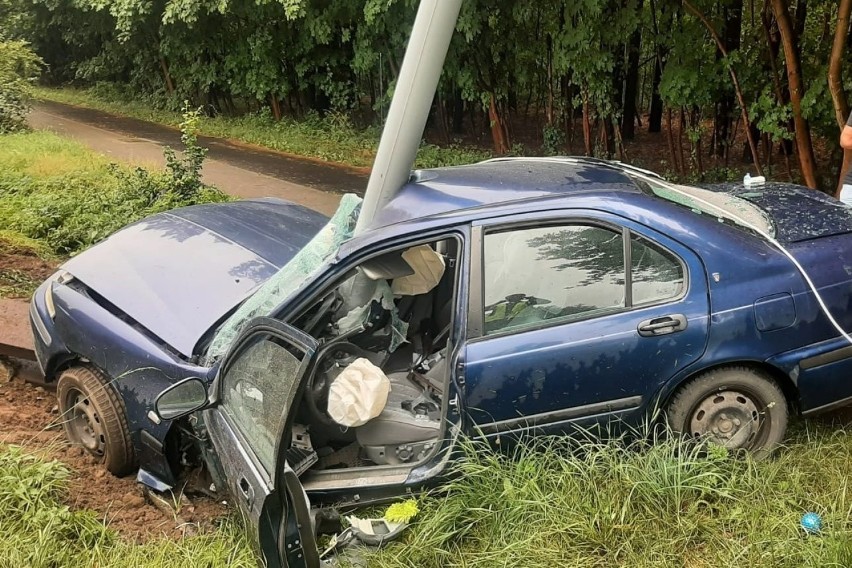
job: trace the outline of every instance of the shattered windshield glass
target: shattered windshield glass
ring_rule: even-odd
[[[269,315],[274,308],[311,278],[337,251],[341,244],[352,237],[362,200],[355,194],[345,194],[337,210],[330,220],[308,244],[240,306],[220,327],[213,338],[205,358],[205,364],[210,365],[224,355],[234,340],[250,320],[259,316]]]
[[[657,183],[650,179],[640,178],[633,178],[637,185],[647,193],[687,208],[699,214],[706,214],[751,230],[757,229],[771,236],[775,237],[775,226],[771,220],[760,207],[744,199],[726,193],[682,185]]]

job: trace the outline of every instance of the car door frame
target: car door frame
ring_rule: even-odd
[[[487,340],[490,336],[485,334],[484,317],[484,248],[486,232],[491,229],[507,229],[548,224],[567,224],[584,223],[612,228],[616,226],[628,230],[630,234],[646,239],[674,255],[684,268],[685,290],[676,298],[667,299],[659,303],[643,305],[625,309],[629,312],[685,300],[691,294],[693,285],[699,278],[706,293],[705,331],[702,352],[694,361],[662,382],[654,393],[650,393],[638,411],[661,404],[661,396],[670,390],[682,377],[690,375],[695,367],[701,364],[709,335],[710,311],[708,274],[701,256],[691,247],[671,235],[666,234],[641,222],[609,210],[584,207],[532,211],[523,214],[503,215],[479,219],[472,223],[471,232],[468,303],[468,320],[466,344]],[[500,436],[508,431],[485,433],[469,415],[467,421],[469,434],[484,435],[488,438]],[[586,415],[570,416],[566,421],[582,423]],[[519,329],[513,333],[522,333],[531,329]]]
[[[313,568],[320,565],[309,498],[285,457],[294,413],[286,411],[275,435],[273,472],[267,472],[239,427],[222,410],[222,379],[233,364],[257,336],[273,337],[304,351],[304,356],[299,366],[296,391],[290,405],[298,401],[305,389],[304,378],[311,370],[316,353],[317,343],[314,339],[288,324],[272,318],[259,317],[250,321],[226,354],[210,387],[210,402],[203,412],[204,424],[213,447],[219,473],[228,484],[228,488],[243,513],[257,524],[250,527],[252,535],[269,568],[281,566]],[[247,510],[243,501],[246,497],[234,483],[229,470],[242,468],[249,471],[260,484],[266,483],[266,491],[257,513]],[[264,490],[262,486],[252,485],[252,491]],[[250,498],[256,503],[260,496],[253,494]],[[223,460],[234,462],[227,465]]]
[[[389,232],[373,236],[362,242],[355,239],[345,242],[340,248],[337,258],[329,265],[329,269],[315,278],[296,296],[272,310],[272,317],[288,323],[293,322],[314,302],[340,281],[341,276],[365,261],[389,252],[446,238],[456,238],[460,244],[459,251],[462,256],[457,265],[456,293],[462,298],[455,303],[451,333],[454,340],[452,353],[448,355],[448,378],[446,398],[442,407],[443,425],[441,441],[431,458],[410,469],[406,480],[401,484],[390,484],[373,488],[360,486],[357,499],[362,503],[375,499],[379,501],[424,487],[437,480],[448,465],[458,437],[466,428],[466,418],[463,406],[464,392],[464,355],[467,338],[468,312],[467,305],[470,297],[471,245],[471,225],[469,219],[441,225],[431,225],[420,230],[395,235]],[[330,496],[336,493],[332,490],[323,492]]]

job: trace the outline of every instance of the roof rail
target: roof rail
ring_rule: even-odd
[[[523,161],[572,164],[582,164],[595,165],[612,168],[625,172],[634,172],[660,179],[664,179],[662,176],[655,172],[618,161],[582,156],[554,156],[552,157],[501,157],[489,159],[479,162],[481,164],[509,161]]]

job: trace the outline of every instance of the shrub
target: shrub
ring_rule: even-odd
[[[0,134],[17,131],[25,127],[25,117],[29,109],[29,100],[31,95],[30,86],[37,76],[43,63],[24,41],[0,41]]]

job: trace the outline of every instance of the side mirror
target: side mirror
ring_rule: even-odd
[[[161,420],[171,420],[185,416],[206,406],[208,399],[206,383],[199,378],[191,377],[177,383],[162,391],[158,396],[155,402],[155,412]]]

